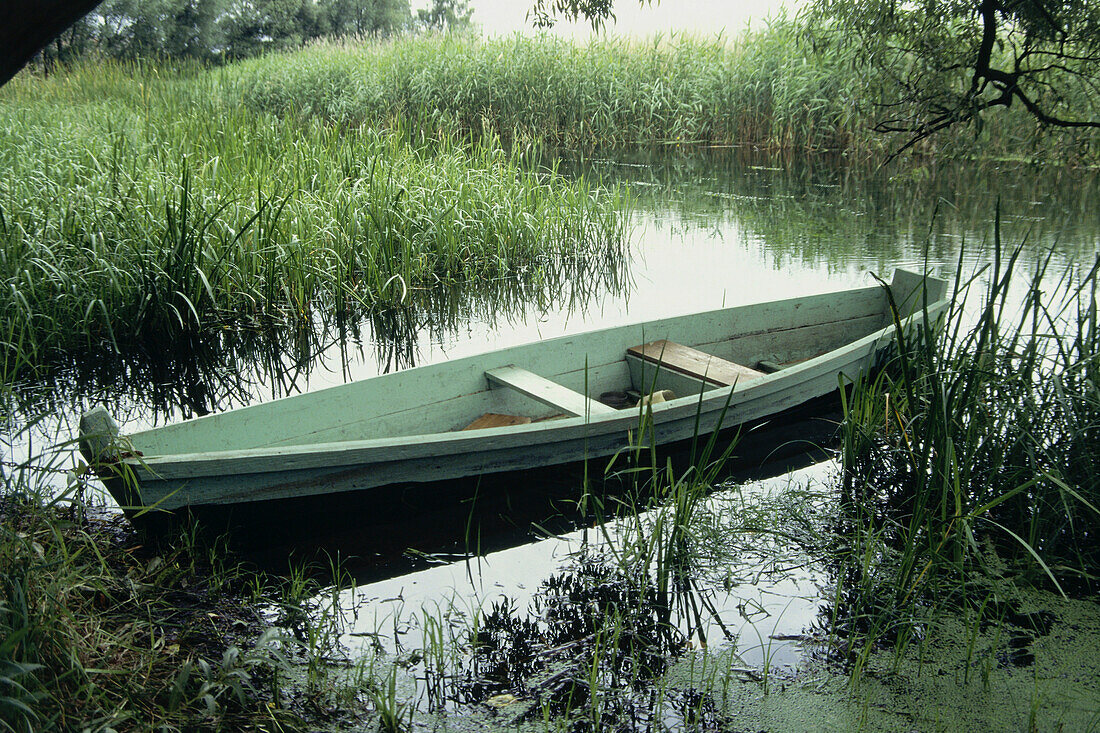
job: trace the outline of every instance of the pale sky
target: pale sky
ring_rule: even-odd
[[[726,35],[736,35],[751,21],[756,24],[784,4],[789,8],[798,7],[798,0],[667,0],[642,7],[637,0],[615,0],[614,7],[616,21],[608,24],[606,30],[615,34],[642,37],[676,30],[709,36],[725,30]],[[473,21],[481,26],[483,35],[490,36],[532,30],[526,16],[533,4],[533,0],[470,0],[470,6],[474,11]],[[592,34],[588,23],[567,23],[559,20],[553,32],[558,35],[583,39]]]

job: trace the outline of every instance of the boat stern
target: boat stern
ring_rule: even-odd
[[[79,425],[79,449],[85,460],[123,510],[131,517],[144,509],[136,474],[124,459],[134,456],[134,452],[126,449],[117,424],[104,406],[96,406],[82,415]]]

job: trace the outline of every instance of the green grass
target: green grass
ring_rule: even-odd
[[[271,324],[312,325],[318,317],[355,317],[397,306],[427,302],[440,288],[476,287],[510,279],[540,294],[570,273],[596,278],[622,258],[624,243],[623,195],[510,158],[491,137],[472,145],[447,138],[416,142],[400,130],[380,130],[372,124],[332,125],[321,119],[285,119],[239,106],[224,71],[110,65],[82,67],[47,79],[23,77],[0,95],[0,309],[9,355],[25,355],[19,366],[53,363],[79,351],[153,349],[187,335],[215,333],[226,327],[262,328]]]
[[[871,131],[878,109],[870,102],[890,80],[856,71],[848,52],[808,48],[800,21],[779,16],[760,29],[728,37],[703,38],[679,35],[641,40],[606,37],[583,44],[550,37],[515,37],[484,40],[458,35],[404,38],[371,44],[322,43],[292,54],[250,60],[226,71],[246,106],[287,116],[324,119],[337,124],[382,123],[413,129],[426,138],[441,134],[496,135],[523,150],[529,146],[572,149],[693,145],[728,145],[801,155],[831,153],[850,158],[880,160],[905,141]],[[1088,159],[1088,141],[1096,138],[1038,129],[1027,114],[1014,110],[987,118],[979,135],[971,127],[955,130],[918,147],[917,155],[1026,159]]]
[[[142,730],[196,726],[215,729],[291,720],[284,712],[267,706],[267,682],[276,664],[274,637],[257,638],[256,620],[239,573],[220,564],[223,547],[204,555],[199,546],[184,542],[162,553],[148,551],[127,530],[106,521],[84,519],[79,507],[66,508],[7,493],[0,508],[0,731],[39,731],[93,729]]]
[[[982,306],[975,319],[964,312],[968,283],[961,283],[945,329],[905,334],[897,361],[876,379],[858,381],[845,405],[841,456],[843,472],[839,506],[836,625],[859,662],[882,639],[907,641],[938,610],[972,606],[978,614],[1004,612],[997,584],[1003,581],[1033,583],[1059,592],[1094,593],[1100,573],[1100,554],[1093,539],[1100,526],[1100,439],[1100,390],[1100,333],[1096,325],[1098,261],[1053,277],[1045,260],[1036,265],[1023,304],[1016,311],[1010,295],[1018,251],[1002,261],[999,246]]]
[[[226,536],[215,536],[192,523],[140,533],[121,516],[97,506],[86,473],[70,469],[70,444],[52,445],[22,461],[5,461],[0,481],[0,731],[15,733],[35,731],[313,730],[350,686],[332,670],[344,624],[338,598],[349,579],[337,561],[324,568],[331,587],[323,594],[315,569],[289,559],[286,575],[271,575],[241,561]],[[5,379],[0,385],[0,426],[6,441],[27,443],[34,427],[12,411],[15,402]]]

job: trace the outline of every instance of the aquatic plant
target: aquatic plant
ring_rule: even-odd
[[[1100,556],[1093,538],[1100,526],[1100,444],[1096,432],[1100,423],[1100,336],[1096,324],[1096,298],[1100,259],[1049,281],[1049,258],[1038,263],[1019,311],[1013,315],[1009,293],[1020,250],[1001,258],[997,231],[996,258],[986,276],[989,282],[983,304],[972,326],[966,326],[966,293],[974,281],[959,282],[947,327],[900,334],[898,358],[879,377],[857,381],[845,403],[841,457],[843,468],[838,515],[839,553],[836,594],[829,622],[859,662],[879,639],[908,640],[936,607],[988,606],[998,578],[1025,580],[1064,592],[1093,590],[1100,567]]]
[[[164,346],[233,329],[264,329],[275,323],[311,328],[317,319],[356,320],[366,314],[400,306],[425,307],[439,288],[484,287],[509,279],[539,294],[570,276],[601,278],[606,264],[621,260],[624,244],[623,195],[508,157],[490,135],[474,146],[446,138],[420,146],[398,131],[380,131],[370,124],[333,126],[321,120],[282,119],[238,106],[222,71],[164,70],[152,66],[108,65],[40,79],[31,77],[0,94],[0,273],[5,341],[27,356],[19,366],[56,364],[76,354],[163,350]]]
[[[509,717],[513,723],[537,714],[568,722],[570,730],[600,730],[605,725],[627,726],[658,716],[649,690],[684,644],[682,634],[666,622],[659,591],[643,571],[640,575],[595,556],[586,556],[542,582],[528,615],[519,614],[513,604],[504,598],[481,616],[471,634],[469,667],[457,690],[457,698],[468,704],[507,699],[518,702]]]

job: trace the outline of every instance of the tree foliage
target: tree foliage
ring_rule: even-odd
[[[293,47],[322,37],[382,37],[410,30],[446,30],[470,26],[472,12],[465,0],[434,0],[432,5],[413,14],[409,0],[108,0],[66,29],[39,55],[42,63],[48,67],[57,62],[68,62],[93,51],[114,58],[188,58],[209,61],[243,58],[267,51]]]
[[[614,19],[613,6],[614,0],[536,0],[530,12],[529,16],[537,27],[547,28],[553,26],[559,16],[573,21],[582,18],[588,20],[594,28],[599,28],[609,19]],[[638,0],[640,5],[652,4],[653,0]]]
[[[876,129],[908,135],[899,152],[948,127],[963,124],[981,125],[986,111],[1021,106],[1041,124],[1066,128],[1100,128],[1100,3],[1091,0],[825,0],[820,0],[805,12],[811,43],[854,50],[856,62],[880,78],[875,87],[879,111]]]
[[[82,29],[87,40],[81,48],[67,48],[71,56],[80,55],[93,47],[109,55],[124,56],[143,56],[158,55],[176,58],[205,58],[210,52],[209,44],[216,38],[222,5],[221,0],[107,0],[96,12],[89,15],[73,26],[73,30]],[[60,60],[66,60],[63,49],[58,49]]]

